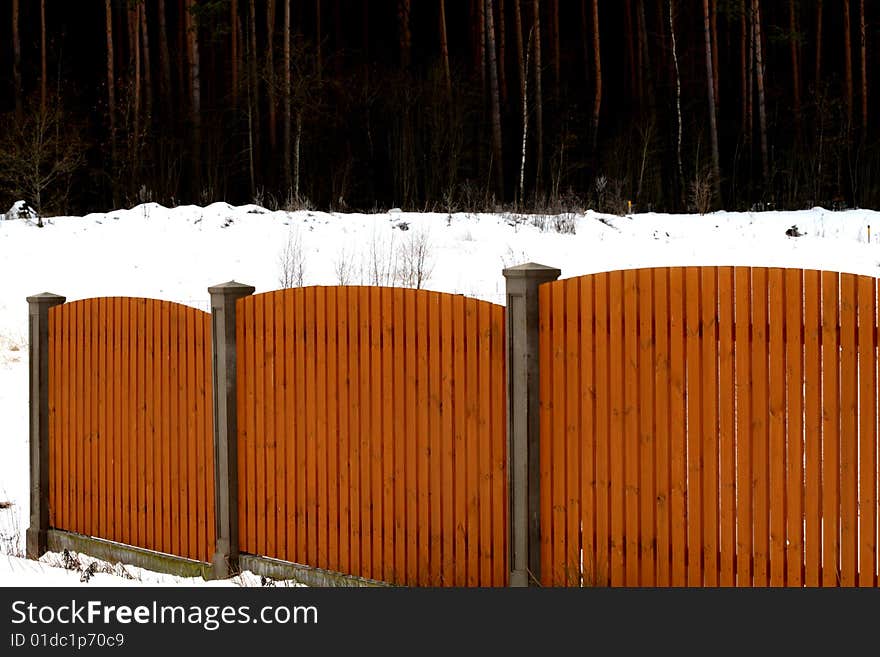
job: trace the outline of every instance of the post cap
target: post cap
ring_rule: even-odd
[[[255,290],[254,286],[244,284],[233,281],[228,282],[209,287],[207,292],[212,295],[234,296],[238,297],[243,296],[247,296],[253,294]]]
[[[502,274],[507,278],[531,278],[545,281],[556,280],[562,274],[560,269],[547,266],[531,262],[504,269]]]
[[[66,297],[47,292],[46,292],[35,295],[29,296],[26,299],[29,304],[38,304],[52,306],[62,304],[66,301]]]

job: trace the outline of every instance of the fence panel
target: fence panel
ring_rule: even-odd
[[[542,571],[545,585],[878,586],[878,298],[877,279],[832,272],[733,267],[685,267],[609,272],[544,284],[540,289]]]
[[[50,377],[49,381],[50,527],[208,562],[214,549],[213,452],[210,315],[197,309],[165,301],[119,297],[87,299],[57,306],[49,311]]]
[[[313,287],[281,290],[237,300],[239,446],[241,551],[405,585],[497,586],[507,584],[507,525],[504,307],[455,295],[397,288]]]

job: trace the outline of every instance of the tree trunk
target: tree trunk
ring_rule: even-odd
[[[260,171],[261,131],[260,119],[259,84],[257,59],[256,21],[255,0],[249,0],[247,55],[249,66],[249,121],[252,131],[252,153],[254,162],[253,167],[256,173]]]
[[[790,51],[792,70],[793,108],[797,137],[800,138],[801,128],[801,103],[800,80],[800,62],[797,35],[798,33],[795,0],[789,0],[790,38]]]
[[[283,54],[284,64],[284,103],[283,132],[284,172],[285,184],[289,189],[291,185],[291,99],[292,74],[291,66],[290,7],[291,0],[284,0]]]
[[[239,65],[239,45],[238,22],[238,7],[237,0],[231,0],[230,17],[231,62],[231,86],[233,106],[238,106]]]
[[[760,0],[753,0],[753,19],[755,28],[754,41],[756,74],[758,94],[758,106],[763,180],[765,185],[770,185],[770,180],[766,120],[764,70],[762,48],[762,32],[760,8]]]
[[[200,189],[201,159],[201,91],[199,46],[198,35],[198,22],[193,14],[194,0],[186,0],[186,10],[185,27],[187,34],[187,49],[189,61],[189,78],[192,131],[193,175],[194,191],[199,194],[206,190]]]
[[[138,3],[129,6],[129,46],[133,78],[132,90],[133,94],[133,121],[129,141],[132,146],[130,150],[130,159],[133,166],[136,159],[136,145],[139,140],[140,129],[141,83],[140,41],[139,37],[140,29],[140,15],[141,7]],[[134,166],[131,172],[135,173]]]
[[[710,13],[711,31],[712,53],[712,61],[713,77],[714,93],[716,108],[720,107],[720,95],[719,82],[720,78],[719,65],[719,55],[717,23],[717,0],[710,0]]]
[[[708,97],[709,105],[709,124],[712,155],[713,190],[716,202],[720,202],[720,161],[716,115],[717,111],[715,96],[715,83],[713,57],[713,50],[711,36],[711,23],[709,5],[709,0],[703,0],[705,53]]]
[[[823,7],[823,0],[817,0],[816,48],[815,71],[815,83],[817,94],[821,89],[821,67],[822,53]]]
[[[15,105],[15,111],[16,123],[20,123],[23,116],[23,91],[21,71],[21,47],[19,25],[20,19],[19,0],[12,0],[12,37],[13,59],[13,93]]]
[[[522,204],[524,199],[524,178],[527,148],[528,120],[528,87],[527,83],[528,59],[524,50],[521,10],[521,0],[513,0],[514,7],[515,33],[520,89],[521,117],[522,121],[521,159],[518,194],[518,204]]]
[[[160,92],[165,99],[166,111],[169,116],[171,113],[171,98],[172,94],[170,54],[169,53],[166,21],[165,0],[158,0],[159,49],[161,74],[160,75]]]
[[[540,0],[534,0],[533,8],[534,52],[535,56],[534,67],[535,91],[536,151],[536,165],[535,188],[536,195],[540,196],[542,187],[543,153],[543,108],[542,85],[541,40],[540,15]]]
[[[478,45],[476,50],[477,58],[477,66],[480,72],[481,86],[483,97],[487,96],[486,58],[485,37],[485,6],[483,0],[475,0],[477,7],[477,17],[475,33],[477,37],[476,41]]]
[[[867,137],[868,123],[868,87],[867,64],[866,20],[865,17],[865,0],[860,0],[860,47],[861,81],[862,90],[861,99],[862,125],[862,134],[863,138]]]
[[[267,0],[266,13],[267,42],[266,47],[266,68],[268,115],[269,141],[271,149],[275,150],[277,146],[277,117],[274,60],[274,33],[276,12],[275,7],[275,0]]]
[[[741,0],[740,8],[741,10],[741,49],[740,53],[741,57],[741,100],[742,106],[741,110],[743,139],[747,144],[750,140],[751,126],[751,119],[749,97],[752,80],[749,69],[750,52],[749,48],[750,38],[749,40],[751,21],[747,20],[748,10],[746,6],[746,0]]]
[[[590,78],[590,71],[592,66],[589,49],[589,40],[587,39],[588,29],[587,6],[587,0],[581,0],[581,37],[579,40],[582,45],[583,68],[585,88],[589,86]]]
[[[674,18],[675,11],[674,0],[669,0],[668,7],[668,21],[670,32],[672,54],[674,67],[676,91],[676,116],[677,124],[676,147],[676,159],[678,179],[679,201],[683,201],[684,181],[682,158],[681,154],[683,127],[681,109],[681,82],[677,50],[676,36]]]
[[[442,62],[448,100],[451,102],[452,97],[451,84],[451,75],[449,57],[445,5],[445,0],[440,0],[439,17],[440,39],[440,45]]]
[[[41,112],[43,117],[46,117],[47,107],[47,64],[46,41],[46,25],[45,0],[41,0],[40,5],[41,46]]]
[[[486,39],[488,52],[492,113],[493,154],[493,166],[495,173],[496,196],[500,201],[504,201],[504,191],[502,138],[500,112],[500,95],[498,79],[493,15],[494,11],[492,0],[485,0],[486,30]]]
[[[152,80],[150,48],[147,17],[146,19],[147,8],[145,0],[140,0],[140,17],[141,37],[143,60],[144,85],[145,97],[145,106],[147,114],[151,113],[152,103]]]
[[[850,132],[853,121],[853,95],[852,52],[851,36],[850,32],[851,28],[850,0],[843,0],[843,26],[844,32],[843,36],[844,50],[845,80],[845,101],[847,113],[847,131]]]
[[[598,138],[600,117],[602,98],[602,73],[600,41],[599,10],[599,0],[593,0],[593,36],[594,56],[595,78],[595,91],[592,120],[591,149],[595,157],[598,147]]]
[[[553,62],[554,76],[554,97],[557,102],[561,95],[561,63],[560,40],[559,5],[559,0],[551,0],[551,28],[553,43],[553,52],[554,58]]]
[[[625,89],[627,96],[633,99],[636,106],[638,106],[641,100],[637,94],[638,89],[636,60],[635,49],[635,42],[633,38],[632,21],[632,0],[623,0],[623,32],[625,43],[625,58],[628,72],[627,76]]]
[[[501,101],[502,107],[506,107],[507,99],[506,64],[506,36],[505,7],[504,0],[498,0],[498,58],[499,62],[498,71]]]
[[[106,46],[107,50],[106,65],[108,104],[108,113],[110,133],[111,156],[110,165],[111,172],[115,167],[117,158],[116,151],[116,112],[114,58],[113,27],[112,0],[105,0],[105,18]],[[114,195],[114,205],[116,204],[115,193]]]

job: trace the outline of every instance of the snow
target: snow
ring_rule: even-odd
[[[503,268],[531,261],[560,268],[564,277],[634,267],[680,265],[750,265],[825,269],[880,276],[880,213],[870,210],[830,211],[819,207],[795,212],[714,213],[706,215],[637,214],[624,217],[594,213],[559,215],[409,213],[399,209],[377,214],[269,211],[254,204],[234,207],[225,203],[169,208],[153,203],[105,213],[48,218],[43,229],[24,217],[0,222],[0,429],[0,586],[136,585],[227,586],[260,586],[260,579],[249,572],[222,582],[178,578],[138,569],[97,563],[95,575],[80,583],[91,559],[79,554],[79,567],[63,568],[63,555],[48,553],[38,562],[21,559],[29,514],[28,439],[27,296],[47,291],[63,295],[70,301],[96,296],[139,296],[170,300],[209,310],[208,286],[233,280],[255,286],[258,293],[280,288],[281,258],[288,244],[298,245],[305,285],[336,285],[342,272],[351,284],[370,284],[377,269],[391,276],[397,253],[419,238],[428,241],[427,288],[504,303]],[[795,225],[801,237],[790,237],[785,233]],[[574,227],[574,234],[556,230]]]

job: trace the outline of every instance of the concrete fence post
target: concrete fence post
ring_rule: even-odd
[[[541,284],[556,280],[561,275],[561,270],[533,263],[503,269],[506,280],[507,444],[507,464],[509,495],[509,532],[510,586],[540,585],[539,444],[539,318],[538,289]]]
[[[233,281],[208,288],[211,300],[212,326],[212,341],[214,441],[215,506],[216,549],[212,558],[213,574],[218,579],[228,577],[238,572],[239,543],[238,508],[237,406],[236,301],[254,293],[255,287]]]
[[[26,554],[28,558],[37,559],[48,550],[49,511],[49,342],[48,317],[50,308],[65,303],[65,297],[49,293],[26,297],[29,305],[29,418],[30,468],[30,524],[26,532]]]

